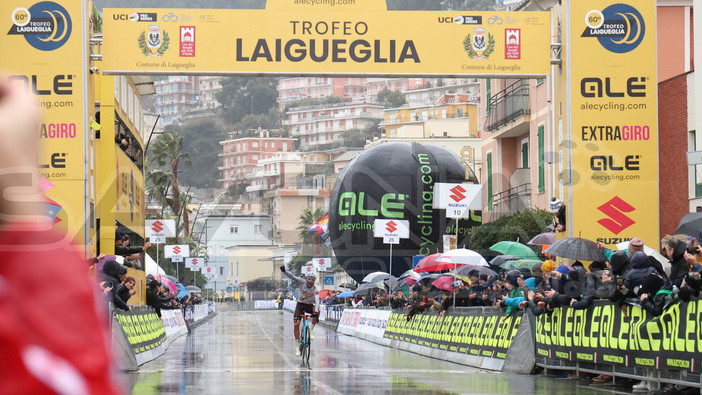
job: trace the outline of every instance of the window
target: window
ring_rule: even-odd
[[[487,183],[488,205],[488,210],[493,210],[493,190],[492,167],[492,153],[488,153],[486,158],[487,168]]]
[[[230,233],[234,234],[238,234],[239,232],[239,226],[237,225],[230,225]]]
[[[219,267],[220,271],[219,269],[220,273],[218,274],[223,275],[224,275],[224,267],[222,266]]]
[[[252,147],[254,148],[258,148],[259,146],[259,145],[258,141],[253,141],[252,143]]]
[[[258,224],[255,224],[254,227],[254,233],[257,234],[261,234],[262,232],[262,225]]]
[[[521,167],[524,168],[529,168],[528,138],[526,138],[521,141]]]
[[[491,107],[490,109],[491,93],[491,81],[490,79],[486,79],[486,113],[490,113]]]
[[[538,193],[545,193],[545,163],[544,140],[544,126],[542,125],[538,127],[537,135],[538,153]]]
[[[694,180],[695,186],[695,197],[702,197],[702,180],[700,174],[699,165],[695,165],[694,168],[695,176]],[[689,145],[691,147],[691,151],[697,151],[698,147],[696,136],[696,131],[692,131],[689,133],[691,141]]]

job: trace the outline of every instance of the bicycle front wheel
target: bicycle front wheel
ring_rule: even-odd
[[[302,359],[305,364],[309,365],[310,349],[311,345],[310,338],[310,332],[309,328],[306,324],[303,331],[302,348]]]

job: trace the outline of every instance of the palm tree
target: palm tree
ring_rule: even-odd
[[[325,210],[318,208],[313,212],[308,206],[302,213],[299,218],[299,226],[295,229],[299,232],[298,234],[303,243],[302,251],[303,255],[311,255],[310,253],[304,254],[305,247],[314,244],[315,246],[315,255],[319,257],[320,249],[320,244],[321,238],[317,232],[310,232],[310,227],[321,219],[326,214]]]
[[[151,156],[148,161],[156,164],[160,167],[166,167],[168,170],[155,170],[148,174],[150,178],[157,190],[157,193],[163,193],[162,198],[170,207],[174,215],[179,216],[184,203],[181,193],[178,181],[178,175],[181,159],[186,166],[192,166],[192,163],[187,152],[182,152],[183,146],[183,137],[169,133],[165,133],[152,145]],[[187,237],[189,232],[189,218],[186,210],[183,211],[183,227]],[[170,201],[166,196],[165,188],[160,189],[167,178],[170,178]],[[176,226],[178,229],[179,225],[177,222]]]

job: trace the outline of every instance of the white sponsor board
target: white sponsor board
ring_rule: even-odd
[[[433,209],[446,209],[446,216],[450,218],[467,218],[470,214],[470,210],[482,210],[482,185],[477,184],[434,183]]]
[[[174,256],[186,257],[190,255],[189,245],[168,245],[164,246],[164,254],[165,258],[170,258]]]
[[[192,268],[196,267],[197,268],[204,267],[205,265],[204,257],[187,257],[189,258],[185,258],[185,267],[188,268]]]
[[[315,268],[319,271],[326,271],[331,268],[331,257],[320,257],[318,258],[313,258],[312,260],[314,268]]]
[[[374,224],[374,237],[382,237],[385,244],[399,244],[400,239],[404,239],[409,238],[409,220],[397,220],[375,219]]]
[[[160,236],[163,237],[175,237],[175,220],[158,219],[156,220],[145,220],[145,236],[148,237]]]

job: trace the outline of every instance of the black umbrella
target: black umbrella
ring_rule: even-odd
[[[702,212],[696,212],[694,213],[689,213],[684,215],[681,220],[675,232],[692,236],[698,238],[702,229]]]
[[[499,255],[489,261],[490,265],[497,266],[499,266],[506,261],[511,260],[521,259],[521,257],[512,255]],[[474,265],[467,265],[470,266],[476,266]]]
[[[343,283],[339,285],[340,288],[355,289],[356,289],[357,285],[358,284],[352,283]]]
[[[498,274],[493,270],[489,268],[480,265],[466,265],[458,268],[453,272],[460,276],[467,277],[472,270],[477,270],[479,276],[484,274],[488,276],[492,276]],[[521,259],[516,257],[515,259]]]
[[[577,260],[596,261],[606,261],[606,257],[604,256],[603,252],[598,249],[596,243],[590,240],[579,238],[565,238],[558,240],[547,249],[546,248],[545,253],[550,255]]]
[[[368,295],[369,292],[374,289],[380,289],[380,287],[375,283],[364,283],[360,285],[359,285],[354,292],[354,295],[357,296]]]
[[[537,235],[527,242],[528,245],[550,245],[554,244],[556,240],[556,236],[555,232],[546,232]]]

